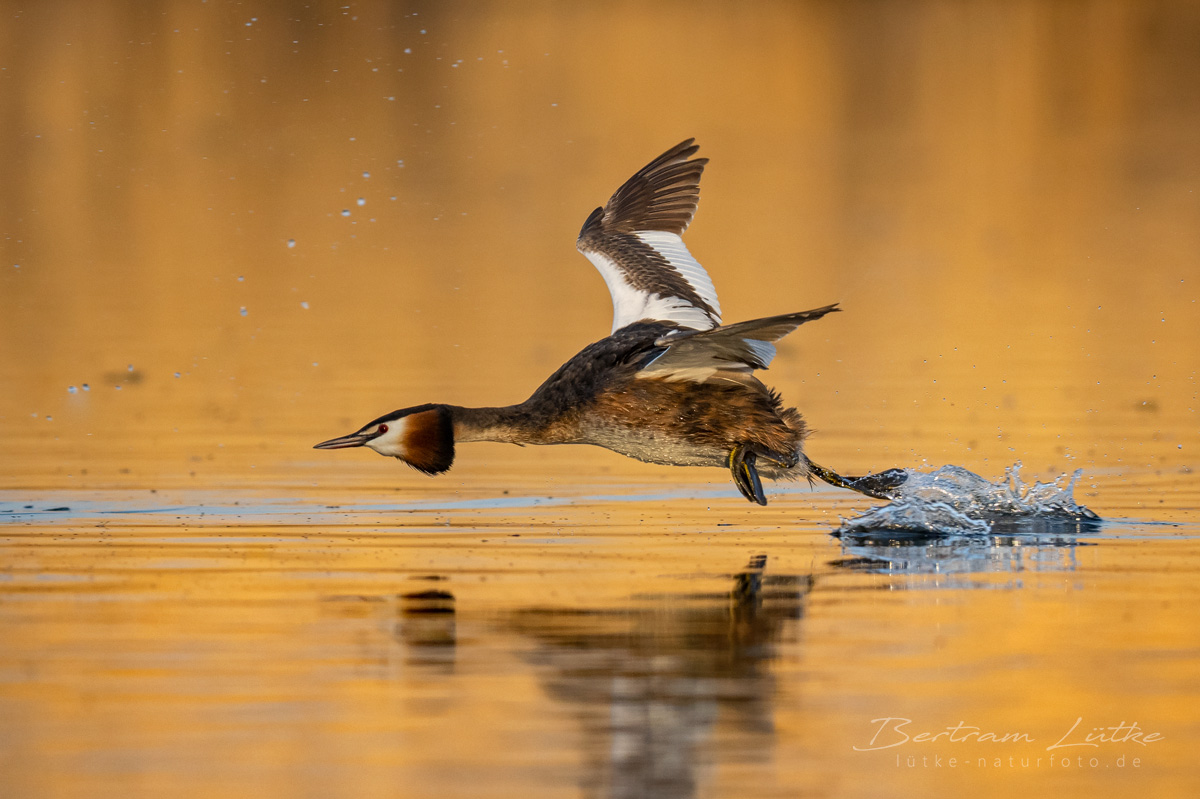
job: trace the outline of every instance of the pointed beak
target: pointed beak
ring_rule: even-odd
[[[335,449],[357,447],[362,446],[374,437],[370,435],[361,433],[355,433],[322,442],[314,446],[314,449]]]

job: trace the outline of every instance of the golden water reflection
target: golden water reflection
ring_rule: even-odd
[[[880,784],[901,792],[1006,794],[1025,780],[1060,795],[1118,794],[1142,783],[1179,796],[1192,777],[1186,752],[1195,728],[1178,700],[1195,691],[1196,578],[1200,554],[1193,528],[1111,524],[1087,537],[1001,536],[984,542],[838,542],[827,522],[851,510],[832,488],[712,525],[712,514],[692,496],[622,503],[578,497],[562,505],[410,509],[280,505],[186,503],[174,496],[147,513],[81,510],[65,525],[26,516],[3,527],[0,624],[8,633],[0,662],[3,752],[15,794],[209,795],[238,789],[286,795],[302,783],[318,793],[468,795],[478,779],[496,780],[499,795],[713,795],[825,793],[872,795]],[[1106,725],[1133,719],[1167,737],[1148,751],[1109,746],[1104,757],[1141,753],[1149,769],[1133,774],[996,769],[982,788],[974,773],[897,770],[892,752],[861,751],[879,717],[911,718],[924,731],[964,722],[998,730],[1028,730],[1036,743],[999,747],[1004,757],[1035,757],[1079,715]],[[997,749],[969,743],[938,754],[991,758]]]
[[[766,575],[767,556],[755,556],[743,571],[731,577],[729,591],[709,594],[664,596],[649,600],[645,606],[595,611],[543,608],[524,609],[508,621],[512,629],[538,642],[531,659],[549,696],[568,706],[583,730],[584,770],[578,781],[583,795],[689,797],[699,793],[705,771],[720,758],[759,760],[753,753],[772,746],[777,689],[770,664],[777,655],[777,642],[786,635],[794,637],[812,575]]]

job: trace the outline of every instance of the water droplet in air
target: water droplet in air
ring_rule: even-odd
[[[179,372],[174,372],[174,376],[175,378],[179,378],[181,377],[181,373]]]
[[[293,248],[297,245],[295,239],[290,239],[288,240],[287,241],[287,247],[289,248]]]
[[[302,301],[300,304],[302,308],[307,310],[309,307],[309,303],[306,301]]]
[[[370,174],[367,170],[362,173],[362,177],[365,179],[369,179],[370,178]]]
[[[364,206],[366,201],[365,198],[359,197],[356,202],[359,207]]]
[[[68,391],[70,394],[74,394],[78,392],[76,386],[72,385],[68,387]]]
[[[90,391],[90,387],[88,383],[83,383],[81,387],[84,392],[86,392]]]
[[[240,315],[244,317],[248,315],[248,311],[246,307],[243,305],[240,309]]]
[[[341,213],[342,217],[348,217],[351,215],[351,211],[348,209],[343,209]]]

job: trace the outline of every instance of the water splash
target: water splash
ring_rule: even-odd
[[[871,509],[857,517],[843,521],[839,534],[892,531],[931,535],[986,535],[997,530],[1040,532],[1062,527],[1097,524],[1101,517],[1074,501],[1073,490],[1083,470],[1077,470],[1071,475],[1027,486],[1020,478],[1021,463],[1017,462],[1007,469],[1003,479],[993,482],[962,467],[947,465],[928,473],[905,469],[894,490],[895,496],[891,503]]]
[[[925,532],[933,534],[954,535],[987,534],[990,530],[990,523],[981,519],[973,519],[946,503],[899,500],[885,506],[875,507],[852,519],[844,520],[838,531],[840,534],[887,530],[892,531]]]

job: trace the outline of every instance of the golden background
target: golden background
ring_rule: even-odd
[[[1200,4],[1168,1],[926,2],[63,2],[0,2],[0,734],[0,796],[566,796],[1195,796],[1198,691],[1197,383],[1200,343]],[[721,471],[647,466],[592,447],[461,446],[454,470],[434,480],[369,452],[316,452],[311,447],[392,409],[431,401],[488,405],[521,401],[558,365],[609,330],[612,309],[602,281],[573,245],[582,220],[640,165],[692,135],[710,160],[688,246],[713,277],[728,322],[842,302],[843,310],[788,337],[766,378],[810,420],[813,459],[844,472],[957,463],[994,478],[1017,459],[1038,477],[1083,468],[1078,497],[1111,522],[1092,536],[935,542],[922,552],[857,549],[827,533],[870,503],[834,490],[768,486],[769,507],[748,506]],[[852,749],[884,715],[910,716],[922,731],[962,722],[1056,738],[1078,715],[1088,726],[1135,720],[1166,735],[1139,770],[905,770]],[[761,553],[768,559],[760,607],[736,599]],[[419,594],[452,593],[455,613],[425,613]],[[993,754],[982,744],[940,753]]]
[[[557,365],[608,330],[610,307],[602,282],[572,245],[583,218],[635,169],[678,140],[694,135],[711,161],[689,246],[714,277],[728,322],[840,302],[846,311],[789,338],[769,377],[801,408],[848,469],[988,460],[1063,468],[1064,452],[1098,467],[1173,461],[1177,444],[1194,441],[1200,249],[1200,9],[1188,2],[762,3],[743,8],[698,3],[236,4],[8,3],[0,32],[4,257],[0,285],[0,430],[20,456],[5,459],[4,478],[18,486],[124,484],[123,467],[139,480],[172,480],[197,468],[211,480],[238,470],[245,453],[285,471],[298,461],[340,464],[306,447],[394,408],[430,401],[493,405],[521,400]],[[1131,449],[1152,435],[1164,446]]]

